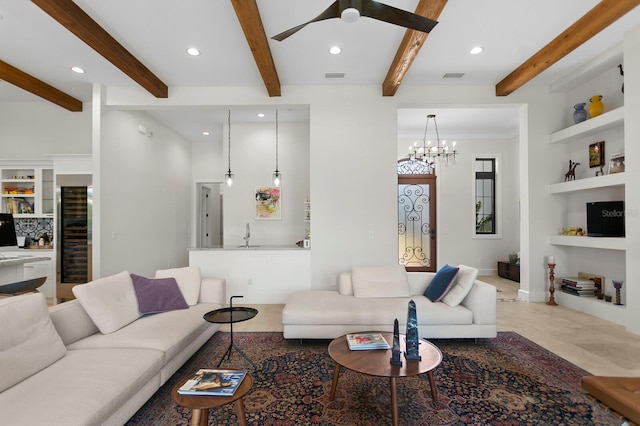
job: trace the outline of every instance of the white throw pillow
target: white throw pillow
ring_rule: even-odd
[[[201,275],[200,268],[196,266],[192,266],[188,267],[176,268],[156,271],[155,278],[168,278],[172,277],[176,279],[181,292],[188,305],[193,306],[197,304],[199,300],[201,281]]]
[[[24,295],[0,299],[0,363],[2,367],[0,375],[0,393],[52,364],[66,354],[66,348],[51,322],[45,298],[41,293],[33,293]]]
[[[95,280],[86,284],[77,285],[72,288],[73,293],[102,334],[108,334],[118,330],[139,318],[138,304],[132,281],[129,272],[125,271],[117,274]]]
[[[403,297],[411,297],[411,292],[406,271],[404,266],[400,265],[392,265],[389,266],[354,267],[352,270],[352,280],[354,296],[360,298],[380,298]]]
[[[441,301],[450,306],[457,306],[463,301],[471,289],[478,275],[478,269],[463,265],[458,265],[459,269],[452,287],[447,293]]]

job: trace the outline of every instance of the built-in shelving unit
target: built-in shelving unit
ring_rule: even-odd
[[[51,169],[41,168],[37,167],[33,168],[25,167],[0,167],[0,212],[5,213],[11,213],[17,218],[26,217],[24,218],[42,216],[49,217],[53,216],[53,175]]]
[[[584,171],[590,164],[585,164],[585,154],[593,143],[605,140],[608,156],[624,147],[625,107],[618,91],[618,97],[613,102],[616,106],[600,115],[551,133],[549,137],[549,144],[566,146],[568,156],[557,160],[565,163],[579,155],[578,162],[582,163],[582,177],[588,172],[592,176],[570,181],[549,184],[548,192],[555,197],[560,197],[566,202],[567,216],[565,220],[573,223],[558,223],[558,228],[574,225],[576,220],[579,226],[584,219],[580,220],[576,213],[585,208],[583,203],[600,200],[623,199],[627,180],[624,172],[594,176],[590,170]],[[566,272],[578,274],[579,268],[588,268],[590,272],[609,271],[601,275],[605,277],[605,287],[611,291],[610,280],[619,274],[624,277],[627,242],[624,237],[600,237],[557,235],[549,235],[549,241],[551,245],[561,248],[568,265],[563,265]],[[549,87],[552,92],[566,93],[570,107],[579,99],[585,99],[586,86],[614,88],[606,85],[617,65],[623,62],[622,45],[605,52],[597,58]],[[592,297],[581,297],[556,291],[556,299],[560,305],[577,310],[620,324],[625,324],[626,306],[617,305]],[[588,264],[580,260],[585,257],[589,259],[603,259],[603,265],[596,261]]]

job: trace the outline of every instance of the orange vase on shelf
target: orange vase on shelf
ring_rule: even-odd
[[[602,102],[602,95],[595,95],[590,98],[589,112],[590,118],[593,118],[603,113],[604,105]]]

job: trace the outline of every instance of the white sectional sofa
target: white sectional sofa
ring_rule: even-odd
[[[496,288],[490,284],[477,280],[477,269],[459,265],[461,269],[444,300],[433,302],[423,295],[435,274],[427,272],[406,273],[402,266],[382,266],[353,268],[351,273],[342,273],[339,277],[338,290],[319,290],[299,291],[292,294],[283,310],[283,334],[286,339],[332,339],[341,335],[361,331],[393,331],[394,320],[398,319],[401,333],[405,332],[408,307],[408,301],[413,300],[416,304],[417,317],[420,338],[492,338],[497,336],[496,313]]]
[[[45,298],[39,293],[0,299],[0,425],[122,425],[158,390],[177,369],[219,329],[219,325],[206,322],[202,317],[206,312],[223,306],[225,297],[225,283],[223,279],[201,278],[199,268],[190,267],[158,271],[155,278],[174,277],[188,307],[154,314],[131,313],[131,291],[132,281],[127,271],[76,287],[78,299],[47,308]]]

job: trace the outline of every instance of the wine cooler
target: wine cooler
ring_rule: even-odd
[[[76,284],[86,283],[92,280],[91,267],[91,210],[92,188],[88,186],[59,186],[58,191],[58,221],[57,228],[58,234],[57,243],[58,249],[57,264],[58,298],[63,299],[73,298],[70,289]]]

